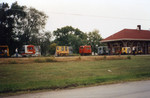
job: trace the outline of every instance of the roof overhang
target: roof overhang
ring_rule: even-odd
[[[127,38],[123,38],[121,39],[117,39],[105,40],[99,41],[102,43],[112,42],[117,41],[150,41],[150,39],[139,39]]]

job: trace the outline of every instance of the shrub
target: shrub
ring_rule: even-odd
[[[131,56],[127,56],[127,59],[131,59]]]
[[[46,58],[45,61],[48,62],[56,62],[56,60],[52,58]]]
[[[17,63],[14,59],[13,61],[9,61],[9,64],[17,64]]]
[[[40,59],[36,59],[33,61],[37,63],[41,63],[46,62],[44,60]]]
[[[81,57],[79,55],[79,60],[81,60]]]
[[[106,55],[104,55],[104,60],[106,60]]]

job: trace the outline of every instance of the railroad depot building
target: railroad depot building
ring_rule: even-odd
[[[143,55],[144,54],[150,54],[150,31],[148,30],[142,30],[140,24],[139,26],[138,24],[137,29],[124,29],[106,38],[99,42],[104,43],[105,43],[109,46],[108,47],[110,54],[119,54],[121,51],[123,46],[124,47],[130,47],[132,50],[134,46],[136,50],[139,50],[139,48]]]

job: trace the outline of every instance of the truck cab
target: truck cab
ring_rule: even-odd
[[[9,57],[10,56],[9,53],[9,47],[6,45],[0,45],[0,57]]]

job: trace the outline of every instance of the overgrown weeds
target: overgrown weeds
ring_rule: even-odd
[[[18,63],[14,60],[10,61],[9,60],[9,64],[16,64]]]
[[[39,63],[44,63],[46,61],[43,59],[35,59],[34,62]]]
[[[127,59],[131,59],[131,56],[127,56]]]
[[[53,58],[46,58],[45,61],[48,62],[55,62],[57,61]]]

